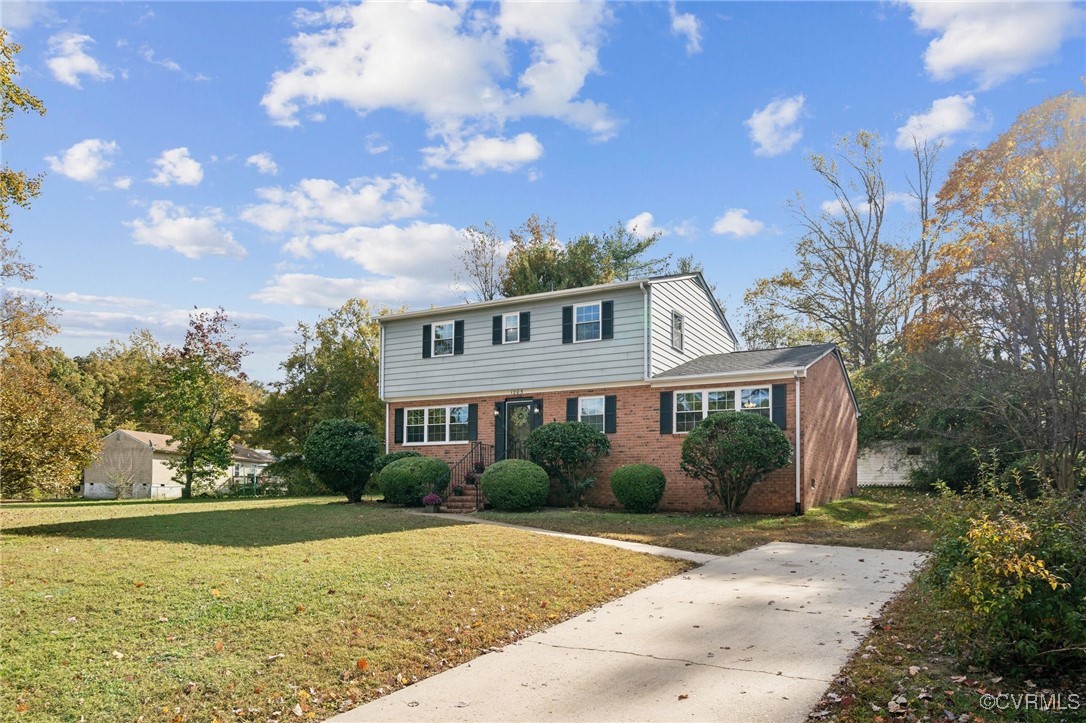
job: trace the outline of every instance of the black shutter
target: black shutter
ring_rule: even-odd
[[[520,312],[519,317],[519,341],[522,342],[530,341],[530,312],[524,311],[526,312]]]
[[[562,309],[562,344],[573,343],[573,306],[564,306]]]
[[[543,413],[544,409],[543,404],[543,399],[537,398],[533,399],[530,429],[533,430],[542,425],[544,420]]]
[[[505,406],[505,402],[495,402],[495,461],[499,461],[505,459],[506,449],[506,421],[504,412]]]
[[[601,336],[604,340],[613,338],[614,301],[604,301],[601,305],[601,316],[602,320],[601,327]]]
[[[787,385],[783,384],[777,384],[772,386],[771,401],[772,408],[771,413],[772,420],[780,429],[786,429],[786,411]]]
[[[578,398],[567,398],[566,411],[566,422],[574,421],[578,421],[578,406],[579,402]]]
[[[468,429],[467,429],[469,441],[476,441],[478,438],[478,404],[469,404],[468,407]]]
[[[673,433],[673,414],[672,410],[673,404],[673,392],[660,392],[660,434],[669,434]]]
[[[454,355],[460,355],[464,353],[464,320],[458,320],[454,322]]]
[[[503,343],[503,328],[502,315],[494,315],[492,322],[492,345],[499,345]]]
[[[432,325],[427,324],[422,327],[423,336],[422,347],[422,358],[431,358],[431,347]]]
[[[614,395],[607,395],[605,399],[604,430],[605,434],[614,434],[617,430],[617,397]]]
[[[404,418],[405,410],[402,408],[398,408],[394,410],[394,442],[401,445],[404,441]]]

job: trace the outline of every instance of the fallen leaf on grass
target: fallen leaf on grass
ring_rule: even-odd
[[[221,641],[216,641],[215,646],[214,644],[215,649],[218,653],[222,651],[224,646],[222,641],[220,640]]]
[[[111,655],[115,658],[119,660],[119,659],[123,659],[125,656],[124,654],[120,652],[115,650],[116,651],[112,651]]]
[[[144,586],[144,583],[138,581],[134,583],[135,585],[135,587],[140,588]]]
[[[210,594],[215,597],[220,597],[221,593],[218,589],[211,589]]]
[[[359,658],[356,663],[356,668],[359,670],[366,670],[369,666],[368,661],[364,658]]]

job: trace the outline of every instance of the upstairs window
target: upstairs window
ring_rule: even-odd
[[[449,321],[445,322],[432,324],[432,356],[445,356],[454,354],[454,321]]]
[[[679,312],[672,312],[671,346],[681,352],[683,348],[684,317]]]
[[[504,314],[502,319],[503,327],[503,331],[502,344],[518,343],[520,340],[520,317],[519,313]]]
[[[574,342],[601,340],[601,305],[599,301],[591,304],[574,305]]]

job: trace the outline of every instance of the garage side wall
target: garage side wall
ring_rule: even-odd
[[[856,493],[857,480],[857,417],[845,377],[838,359],[831,353],[808,368],[806,378],[801,381],[802,451],[802,474],[801,478],[803,505],[804,510]]]

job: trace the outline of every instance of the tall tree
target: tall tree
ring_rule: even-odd
[[[126,428],[149,432],[159,432],[165,429],[165,422],[158,415],[153,401],[156,390],[155,382],[163,352],[160,344],[149,330],[141,329],[132,333],[126,341],[113,340],[77,360],[81,370],[95,382],[101,392],[101,403],[95,424],[102,436],[119,428]]]
[[[377,317],[389,310],[383,309],[375,314],[364,299],[352,299],[313,325],[299,324],[297,339],[292,353],[281,365],[286,379],[276,384],[260,406],[260,425],[254,436],[260,443],[268,446],[277,456],[290,458],[301,455],[306,439],[320,421],[333,418],[350,419],[367,424],[382,437],[384,408],[378,394],[379,353],[380,331]]]
[[[638,234],[637,229],[629,230],[619,220],[613,228],[603,234],[600,240],[603,250],[609,260],[615,279],[627,280],[658,275],[666,272],[672,256],[645,259],[643,255],[656,245],[662,235],[659,231],[646,236]]]
[[[462,233],[461,244],[458,255],[459,267],[454,273],[454,279],[462,290],[466,290],[464,294],[464,301],[488,301],[498,298],[501,292],[500,281],[503,272],[505,251],[503,239],[499,236],[492,222],[487,221],[482,228],[475,226],[468,226]]]
[[[911,268],[908,251],[884,238],[883,227],[886,204],[886,191],[881,168],[881,142],[877,134],[861,131],[838,141],[836,158],[815,154],[809,155],[810,166],[834,197],[815,213],[799,197],[790,205],[804,232],[795,247],[796,266],[774,277],[757,280],[744,296],[755,323],[781,322],[801,337],[817,338],[825,334],[840,344],[850,367],[865,367],[878,359],[884,347],[895,340],[908,315]]]
[[[924,277],[930,270],[943,224],[943,217],[934,214],[934,205],[935,173],[939,158],[945,145],[943,141],[932,142],[925,138],[921,139],[914,136],[912,152],[915,168],[915,177],[910,173],[907,177],[911,195],[917,203],[919,229],[913,250],[914,280]],[[925,287],[914,283],[912,287],[915,294],[914,305],[916,313],[923,314],[928,313],[929,295]]]
[[[542,221],[534,213],[521,227],[510,232],[510,249],[501,278],[501,291],[503,296],[510,297],[604,283],[614,278],[611,260],[599,237],[586,234],[565,244],[558,241],[556,226],[550,219]]]
[[[49,301],[36,299],[10,289],[9,283],[33,280],[35,268],[24,260],[11,240],[10,206],[26,209],[40,192],[42,181],[4,163],[0,167],[0,285],[3,293],[0,308],[0,480],[3,496],[56,496],[70,494],[80,469],[91,460],[99,445],[93,424],[93,414],[72,392],[84,393],[91,404],[95,395],[69,373],[73,370],[59,351],[46,348],[46,338],[57,331]],[[20,47],[7,41],[7,32],[0,27],[0,146],[7,143],[6,123],[16,111],[45,113],[42,102],[18,85],[15,57]]]
[[[166,423],[171,439],[178,444],[179,453],[168,462],[175,471],[175,478],[183,484],[182,497],[191,497],[194,488],[212,481],[230,464],[233,438],[239,433],[247,407],[247,377],[241,369],[241,361],[248,353],[243,344],[234,348],[230,320],[222,308],[210,312],[192,312],[183,347],[166,347],[160,367],[159,388],[155,401],[158,413]]]
[[[938,195],[937,210],[946,223],[950,239],[937,250],[935,267],[920,282],[933,301],[928,312],[909,328],[911,344],[921,348],[949,339],[982,347],[986,365],[996,370],[1014,393],[983,411],[989,423],[1020,439],[1025,449],[1035,454],[1042,471],[1064,492],[1075,489],[1086,446],[1086,97],[1067,92],[1021,114],[1010,128],[984,149],[969,151],[958,160]]]

